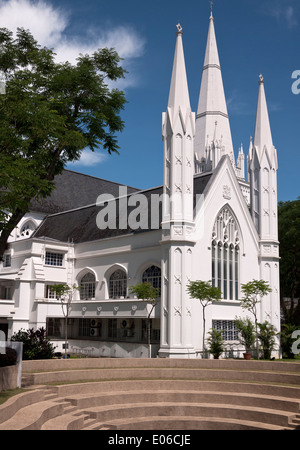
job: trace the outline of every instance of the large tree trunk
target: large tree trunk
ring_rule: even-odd
[[[12,215],[11,216],[9,220],[6,224],[0,235],[0,261],[3,260],[3,256],[5,251],[7,247],[7,242],[11,234],[27,211],[28,211],[28,208],[27,208],[23,210],[19,209]]]

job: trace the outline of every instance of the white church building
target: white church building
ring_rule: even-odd
[[[183,32],[178,24],[173,68],[168,103],[162,119],[164,162],[164,185],[144,191],[68,170],[56,177],[56,188],[43,203],[32,201],[32,207],[11,235],[0,271],[0,328],[8,338],[20,329],[44,327],[58,351],[63,351],[64,337],[64,318],[60,302],[55,297],[53,285],[64,283],[79,286],[72,299],[68,330],[68,352],[83,352],[94,356],[115,357],[148,357],[146,325],[150,305],[130,293],[130,286],[147,281],[160,288],[160,297],[151,314],[151,357],[187,358],[202,357],[202,308],[198,300],[190,298],[187,292],[187,282],[197,280],[210,281],[222,290],[222,299],[206,308],[206,334],[213,327],[221,330],[227,348],[238,348],[234,318],[252,315],[240,307],[241,285],[255,279],[262,279],[268,282],[273,291],[258,304],[258,321],[270,321],[280,331],[279,272],[279,248],[277,226],[277,158],[270,127],[263,76],[259,77],[255,131],[246,160],[242,146],[235,159],[215,33],[214,20],[211,13],[197,114],[191,111],[183,47]]]

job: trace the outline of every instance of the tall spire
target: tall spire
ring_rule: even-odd
[[[262,75],[260,75],[259,80],[259,89],[257,109],[255,129],[254,142],[254,146],[258,153],[259,157],[261,157],[265,145],[270,155],[272,154],[273,143],[268,111],[264,86],[264,79]]]
[[[161,341],[160,356],[175,357],[195,357],[195,351],[192,346],[191,321],[191,315],[185,312],[191,310],[191,300],[186,289],[186,281],[192,277],[191,248],[196,244],[192,239],[194,227],[193,183],[194,173],[193,167],[195,123],[195,114],[191,112],[182,41],[182,26],[177,25],[177,38],[169,98],[167,110],[162,117],[162,133],[164,144],[164,177],[162,215],[162,224],[163,234],[160,242],[162,250],[162,277],[165,281],[161,294],[161,307],[163,311],[161,325]],[[180,280],[176,285],[168,280]]]
[[[220,64],[214,25],[214,20],[211,6],[211,11],[205,57],[200,92],[197,114],[196,124],[195,147],[195,151],[199,160],[205,156],[205,148],[207,140],[207,135],[210,142],[213,140],[215,128],[215,122],[218,121],[218,139],[222,138],[225,154],[228,154],[233,162],[233,149],[231,133],[227,109]]]
[[[177,36],[175,52],[172,75],[169,95],[168,106],[176,114],[178,111],[179,106],[183,115],[185,114],[190,107],[189,93],[187,79],[185,62],[183,46],[182,37],[182,28],[179,23],[177,26]]]

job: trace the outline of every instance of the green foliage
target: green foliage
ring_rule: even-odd
[[[241,290],[245,296],[241,300],[241,305],[243,309],[247,309],[253,314],[256,319],[257,315],[257,311],[256,310],[257,304],[261,302],[261,298],[273,291],[269,286],[268,283],[263,280],[253,280],[241,286]]]
[[[152,283],[144,282],[142,283],[138,283],[134,286],[130,286],[130,292],[135,295],[140,299],[150,304],[151,304],[151,308],[148,312],[147,321],[147,333],[148,355],[149,359],[151,356],[151,351],[150,347],[151,341],[151,321],[150,317],[153,310],[157,304],[160,293],[159,288],[152,287]]]
[[[213,303],[212,302],[221,300],[221,290],[217,287],[212,287],[211,282],[207,281],[198,280],[196,281],[190,281],[187,286],[187,290],[191,298],[198,299],[202,307],[203,315],[203,326],[202,349],[205,353],[205,311],[206,307]]]
[[[214,301],[217,301],[221,299],[221,292],[219,288],[211,286],[210,282],[208,282],[197,280],[199,281],[190,281],[187,286],[187,290],[191,297],[199,300],[202,306],[206,306]]]
[[[241,305],[243,309],[246,309],[253,314],[254,318],[255,325],[256,341],[256,352],[258,357],[258,342],[257,338],[258,330],[257,307],[258,303],[260,303],[263,297],[269,293],[273,291],[272,290],[267,282],[263,280],[255,280],[254,280],[242,285],[241,290],[245,296],[241,300]]]
[[[282,354],[283,358],[294,359],[295,355],[292,350],[292,346],[294,342],[297,338],[293,338],[292,336],[293,332],[298,330],[299,326],[291,324],[283,324],[281,327],[281,331],[279,334],[281,342],[281,344]]]
[[[263,358],[266,359],[270,359],[271,357],[272,350],[274,350],[275,346],[275,337],[277,334],[275,327],[272,324],[267,321],[263,322],[265,323],[258,323],[259,332],[258,333],[258,338],[260,342],[263,353]]]
[[[244,346],[247,353],[252,351],[251,350],[255,342],[256,335],[255,331],[255,327],[253,323],[248,317],[244,318],[235,317],[235,323],[238,333],[238,338],[241,344]]]
[[[46,335],[46,330],[42,327],[35,331],[33,328],[27,330],[21,329],[11,337],[11,341],[23,342],[23,360],[44,359],[50,359],[54,356],[55,348],[50,342]]]
[[[122,91],[109,88],[107,82],[124,77],[125,72],[120,65],[121,59],[114,49],[99,49],[91,55],[80,55],[75,65],[68,63],[56,63],[54,51],[40,47],[30,32],[19,28],[15,39],[9,30],[0,28],[0,70],[6,79],[5,93],[0,95],[0,167],[1,179],[0,204],[0,258],[3,253],[8,236],[29,208],[31,199],[44,199],[54,187],[53,180],[55,175],[60,173],[68,161],[78,160],[83,149],[88,148],[92,151],[96,151],[101,147],[109,153],[118,153],[116,134],[125,127],[120,115],[126,101]]]
[[[300,196],[294,201],[280,202],[278,206],[278,231],[280,246],[280,254],[281,258],[280,265],[280,281],[281,303],[285,323],[300,325],[300,304],[294,300],[300,297]],[[284,296],[290,299],[290,307],[286,307],[286,305],[283,301]]]
[[[151,283],[145,282],[141,283],[137,283],[137,285],[133,286],[130,287],[130,292],[135,295],[140,299],[141,299],[150,303],[156,303],[160,293],[158,288],[152,287]]]
[[[209,352],[214,356],[214,359],[218,359],[221,354],[222,354],[224,350],[224,346],[222,336],[222,332],[212,328],[209,332],[209,338],[207,339],[208,347]]]

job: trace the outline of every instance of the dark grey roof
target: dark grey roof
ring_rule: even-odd
[[[104,193],[110,194],[116,197],[119,196],[119,188],[120,184],[99,178],[68,170],[64,170],[61,174],[56,176],[54,180],[56,187],[52,192],[50,196],[40,201],[32,200],[30,209],[31,211],[40,212],[47,214],[51,214],[71,210],[93,204],[95,203],[98,196]],[[137,192],[138,189],[127,187],[128,193]]]
[[[129,233],[140,233],[159,228],[161,221],[161,204],[160,202],[159,216],[156,221],[151,223],[151,200],[151,196],[155,194],[160,196],[163,192],[163,187],[161,186],[155,188],[139,192],[147,197],[147,204],[141,206],[141,213],[148,213],[148,226],[146,230],[140,228],[136,230],[127,226],[125,229],[120,229],[119,224],[124,217],[119,210],[120,200],[116,197],[115,207],[116,213],[116,228],[99,229],[97,225],[97,215],[101,210],[101,206],[97,206],[96,204],[48,216],[36,231],[33,236],[39,238],[48,238],[58,240],[64,242],[72,242],[76,243],[85,242],[125,235]],[[211,173],[207,174],[194,176],[194,200],[197,194],[203,193],[211,177]],[[134,209],[135,213],[140,204],[135,204],[127,209],[127,218]],[[129,193],[128,198],[133,194]],[[104,204],[104,209],[108,204]],[[128,219],[125,221],[128,225]],[[136,201],[139,198],[135,197]]]

